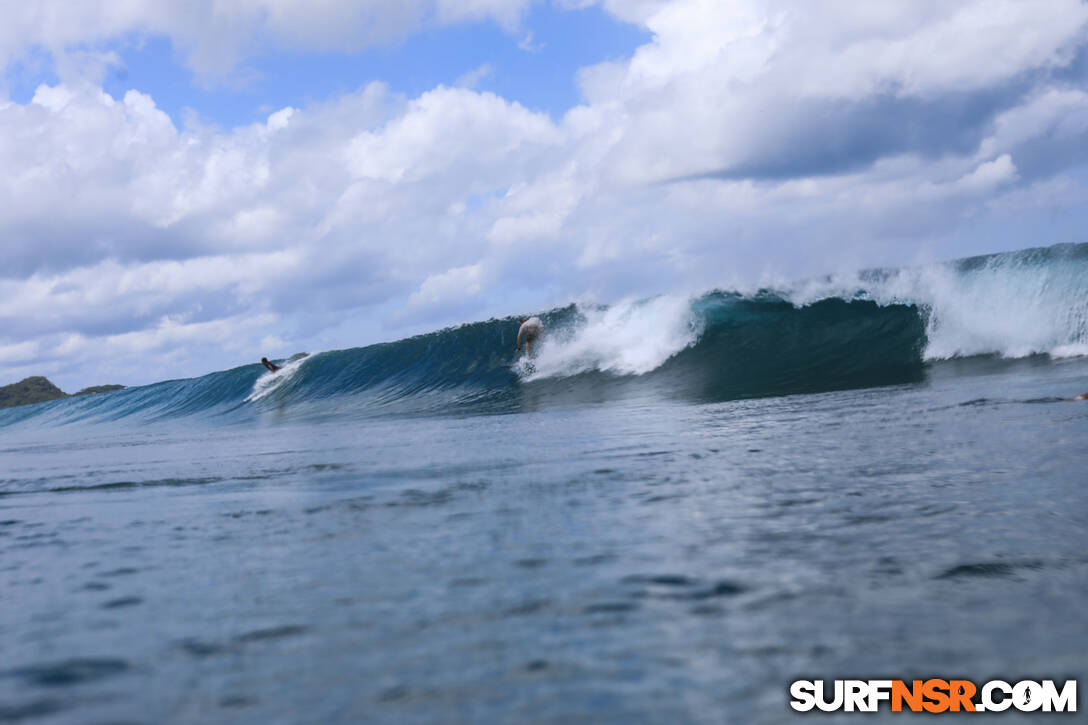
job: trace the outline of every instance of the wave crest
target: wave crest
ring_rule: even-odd
[[[534,362],[535,372],[528,379],[571,376],[591,371],[597,371],[622,375],[641,375],[656,369],[681,350],[695,344],[703,331],[704,321],[696,312],[691,298],[676,296],[661,296],[647,300],[625,301],[609,307],[578,308],[577,314],[552,331],[542,340]]]
[[[114,420],[161,421],[199,414],[225,422],[248,422],[271,411],[298,416],[351,416],[394,413],[507,412],[548,404],[568,405],[631,396],[675,397],[706,401],[910,382],[924,378],[926,366],[950,358],[980,356],[1018,357],[1041,354],[1064,357],[1088,354],[1088,243],[987,256],[916,268],[870,271],[806,281],[783,290],[763,290],[750,294],[717,291],[694,297],[667,295],[604,307],[572,305],[542,314],[546,333],[535,345],[532,371],[515,361],[513,349],[518,323],[514,317],[467,324],[395,342],[310,355],[270,375],[258,363],[190,379],[0,411],[0,426],[61,424]]]

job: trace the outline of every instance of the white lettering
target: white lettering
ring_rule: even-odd
[[[830,701],[826,701],[824,689],[825,682],[821,680],[817,682],[817,707],[821,710],[827,712],[832,712],[841,708],[844,701],[844,694],[843,681],[839,680],[834,680],[834,698]]]
[[[861,680],[849,680],[844,682],[844,703],[846,712],[861,711],[867,711],[867,705],[866,707],[868,686],[866,682]]]
[[[1053,680],[1043,680],[1042,685],[1044,703],[1042,708],[1047,712],[1053,711],[1062,712],[1077,712],[1077,680],[1067,680],[1059,694]]]
[[[868,707],[866,711],[871,712],[876,712],[879,708],[880,701],[885,700],[890,700],[890,696],[892,685],[892,680],[869,680],[870,686],[868,700]]]
[[[1012,697],[1013,703],[1018,710],[1025,712],[1032,712],[1039,709],[1042,705],[1042,688],[1038,683],[1028,680],[1018,682],[1014,687]]]
[[[805,712],[809,711],[816,705],[815,688],[814,682],[810,681],[799,680],[792,683],[790,689],[790,694],[793,699],[790,703],[791,707],[796,711]]]
[[[981,690],[981,699],[985,711],[992,711],[999,712],[1007,710],[1012,704],[1011,697],[1013,690],[1009,683],[999,680],[994,680],[986,683]],[[993,693],[995,690],[1003,693],[1004,697],[999,701],[993,700]]]

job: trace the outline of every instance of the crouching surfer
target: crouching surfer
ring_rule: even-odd
[[[531,343],[539,337],[542,331],[542,322],[537,316],[526,318],[521,318],[521,325],[518,332],[517,341],[516,352],[520,352],[523,340],[524,342],[527,356],[531,356]]]
[[[275,372],[279,370],[280,366],[276,365],[268,360],[266,357],[262,357],[261,364],[265,367],[271,372]]]

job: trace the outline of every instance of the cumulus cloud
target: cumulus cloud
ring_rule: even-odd
[[[329,101],[276,110],[263,122],[227,130],[177,124],[138,88],[114,99],[88,77],[40,87],[28,103],[0,103],[0,242],[0,376],[14,377],[35,364],[74,387],[105,381],[137,382],[210,370],[269,354],[361,344],[489,315],[526,311],[586,298],[603,301],[829,271],[837,267],[910,262],[923,253],[946,257],[1067,239],[994,237],[1002,218],[1046,220],[1057,206],[1071,214],[1084,207],[1088,136],[1088,95],[1067,75],[1085,58],[1088,5],[1076,0],[1050,0],[1045,7],[1015,2],[845,2],[605,0],[600,5],[622,21],[643,25],[653,37],[629,57],[584,69],[577,79],[584,101],[557,118],[472,87],[487,67],[458,84],[407,97],[376,82]],[[13,24],[0,32],[0,54],[11,59],[34,42],[61,52],[129,32],[167,33],[199,72],[224,70],[252,51],[251,37],[281,47],[326,49],[385,40],[427,24],[487,20],[520,33],[528,2],[468,1],[316,5],[254,0],[225,9],[214,3],[79,4],[62,21],[46,22],[49,3],[12,6]],[[214,32],[196,32],[216,12]],[[592,0],[568,0],[560,5],[583,8]]]
[[[1078,0],[1055,0],[1041,14],[1038,7],[1015,2],[957,3],[818,3],[692,0],[660,6],[643,21],[656,37],[625,63],[612,63],[585,70],[581,86],[592,105],[624,110],[614,121],[629,125],[617,154],[618,172],[634,181],[705,174],[742,177],[782,177],[837,172],[893,152],[938,153],[969,150],[994,114],[1009,107],[1050,70],[1069,63],[1083,42],[1088,6]]]
[[[1004,154],[992,161],[982,163],[975,169],[961,178],[958,183],[966,189],[973,191],[988,191],[998,185],[1014,180],[1018,174],[1009,154]]]
[[[428,276],[417,289],[409,295],[405,308],[400,315],[401,319],[410,318],[425,318],[428,313],[434,314],[436,310],[441,310],[441,314],[446,314],[451,307],[457,309],[464,307],[464,303],[477,296],[482,289],[484,272],[480,263],[454,268]]]

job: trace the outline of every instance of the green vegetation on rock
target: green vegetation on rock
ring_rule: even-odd
[[[16,383],[0,387],[0,408],[31,404],[49,401],[71,396],[61,390],[46,378],[42,376],[33,376]],[[122,389],[126,386],[120,385],[105,385],[86,388],[75,395],[102,393]]]
[[[117,390],[124,389],[124,385],[111,384],[111,385],[92,386],[81,390],[73,395],[77,396],[82,395],[102,393],[109,392]]]

